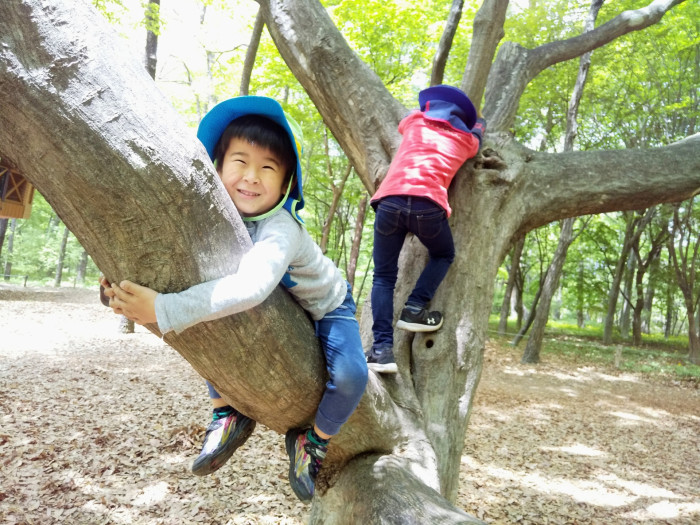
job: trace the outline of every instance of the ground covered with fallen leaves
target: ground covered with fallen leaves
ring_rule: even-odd
[[[29,288],[0,284],[0,524],[303,524],[310,508],[297,501],[287,483],[287,460],[282,437],[260,426],[249,442],[216,474],[202,478],[189,474],[210,414],[205,386],[188,364],[162,341],[138,326],[134,334],[117,333],[118,318],[98,303],[96,290]],[[549,356],[541,365],[519,365],[519,350],[489,342],[461,463],[461,484],[457,505],[490,523],[579,524],[700,523],[700,392],[695,384],[632,375]]]

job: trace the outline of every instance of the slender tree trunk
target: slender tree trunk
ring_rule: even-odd
[[[511,253],[511,262],[510,269],[500,312],[498,334],[502,336],[506,334],[507,330],[507,323],[511,308],[511,301],[513,292],[516,282],[516,277],[519,271],[520,261],[524,245],[525,238],[521,237],[516,242]]]
[[[334,218],[347,181],[352,171],[352,165],[348,163],[340,183],[336,186],[333,176],[333,167],[331,163],[331,156],[329,150],[329,145],[327,133],[324,134],[325,142],[327,168],[327,172],[330,182],[332,193],[332,200],[325,220],[323,224],[322,233],[322,238],[320,243],[320,247],[323,253],[326,253],[328,248],[328,242]]]
[[[614,273],[609,295],[608,302],[607,312],[604,323],[603,344],[611,344],[614,322],[620,290],[620,286],[624,275],[624,271],[628,256],[636,239],[638,239],[646,226],[651,221],[656,209],[648,208],[642,217],[636,217],[632,214],[626,214],[626,228],[623,243]]]
[[[13,246],[15,233],[16,229],[17,219],[12,219],[10,222],[10,233],[8,237],[6,255],[6,260],[4,268],[4,280],[9,282],[12,268]]]
[[[147,30],[145,53],[145,64],[148,74],[155,80],[156,76],[157,60],[158,38],[160,31],[160,0],[149,0],[146,6],[145,17],[145,22]]]
[[[70,233],[67,226],[64,226],[64,231],[59,251],[58,260],[57,260],[55,276],[54,287],[60,287],[62,279],[62,275],[65,256],[67,243],[69,234]]]
[[[259,10],[256,16],[253,29],[246,53],[241,77],[240,90],[240,95],[248,95],[249,93],[250,82],[261,37],[264,26],[264,19],[262,15],[262,11]]]
[[[3,247],[7,229],[9,219],[7,218],[1,218],[0,221],[0,257],[1,259],[2,251]]]
[[[355,228],[353,236],[353,240],[346,272],[347,280],[354,289],[355,274],[361,246],[363,229],[365,221],[368,203],[368,196],[365,195],[361,200],[358,207],[358,213],[356,219]]]
[[[584,299],[584,288],[585,284],[584,279],[584,264],[583,259],[579,261],[577,276],[576,287],[576,304],[577,324],[578,328],[584,328],[585,324],[584,307],[585,302]]]
[[[443,83],[444,71],[455,34],[461,17],[464,0],[453,0],[448,17],[433,60],[433,65],[431,75],[430,85],[437,85]]]
[[[516,318],[515,329],[518,333],[522,328],[525,311],[523,302],[524,292],[524,275],[521,269],[519,267],[518,269],[515,282],[513,307],[516,314]]]
[[[85,281],[88,259],[88,254],[86,250],[83,250],[76,271],[76,280],[78,284],[83,285]]]
[[[628,257],[625,274],[623,292],[623,305],[620,315],[619,326],[621,338],[626,341],[629,337],[629,334],[631,318],[631,307],[633,299],[632,295],[636,264],[636,259],[632,257]]]
[[[527,363],[538,363],[546,325],[548,320],[553,295],[559,284],[559,281],[569,247],[574,238],[573,233],[573,225],[576,218],[568,218],[562,221],[560,237],[558,245],[547,272],[547,276],[544,281],[539,305],[535,317],[534,326],[520,362]],[[577,134],[577,113],[591,61],[591,52],[582,55],[579,62],[579,68],[577,78],[568,107],[567,116],[567,126],[564,143],[564,151],[573,151],[575,138]],[[602,0],[592,0],[589,12],[583,32],[590,32],[595,26],[596,19],[603,2]]]
[[[513,346],[517,346],[522,339],[526,334],[536,318],[536,313],[544,285],[542,283],[546,282],[547,277],[547,273],[546,271],[540,280],[541,283],[535,295],[525,323],[518,332],[511,343]]]
[[[540,353],[552,298],[557,287],[568,249],[574,238],[573,231],[574,218],[562,220],[560,238],[557,248],[547,271],[545,279],[538,292],[539,296],[539,304],[533,309],[534,317],[533,327],[521,360],[522,363],[538,363],[540,359]]]

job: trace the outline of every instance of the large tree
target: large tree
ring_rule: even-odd
[[[330,448],[311,511],[311,523],[462,523],[476,520],[454,507],[462,448],[473,398],[480,376],[495,274],[512,241],[537,226],[568,217],[617,210],[631,210],[686,199],[700,190],[700,135],[658,149],[572,152],[557,154],[536,153],[517,143],[509,132],[523,90],[538,73],[555,63],[575,58],[624,34],[653,24],[680,1],[655,1],[643,9],[623,13],[585,35],[531,49],[505,42],[494,60],[508,3],[502,0],[485,0],[475,20],[472,46],[462,86],[476,102],[486,93],[483,111],[489,123],[486,155],[466,164],[450,191],[454,212],[451,223],[459,247],[455,262],[432,304],[447,313],[444,329],[432,334],[400,334],[394,347],[400,372],[394,379],[372,375],[360,406]],[[112,281],[128,278],[163,291],[175,291],[232,271],[251,242],[203,150],[139,63],[134,63],[100,17],[81,2],[54,0],[4,0],[0,5],[0,154],[13,160],[42,193]],[[277,290],[263,305],[242,314],[192,327],[180,335],[166,334],[165,340],[238,409],[278,432],[311,420],[324,385],[324,363],[306,315],[283,290]],[[370,193],[380,181],[400,141],[396,126],[407,110],[393,98],[374,72],[351,49],[317,0],[259,0],[264,20],[282,56],[318,109]],[[422,265],[424,250],[411,241],[404,246],[396,302],[403,302]]]

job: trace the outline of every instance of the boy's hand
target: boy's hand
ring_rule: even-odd
[[[155,300],[158,293],[150,288],[142,286],[127,280],[123,280],[119,285],[112,284],[111,288],[113,295],[110,301],[110,305],[115,313],[119,313],[141,325],[151,323],[157,322],[155,311]]]

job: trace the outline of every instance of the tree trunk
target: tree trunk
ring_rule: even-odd
[[[363,229],[365,221],[368,204],[368,197],[364,196],[359,203],[352,245],[346,273],[347,279],[350,285],[354,288],[354,284],[355,276],[362,238]]]
[[[542,290],[539,307],[535,315],[534,325],[521,360],[522,363],[538,363],[544,334],[550,311],[552,297],[554,292],[558,287],[561,274],[569,247],[574,238],[573,231],[574,218],[569,218],[562,221],[560,236],[557,248],[548,269],[546,278],[541,286]],[[587,78],[591,60],[591,52],[583,54],[580,59],[577,77],[567,111],[567,124],[564,142],[564,151],[573,151],[575,138],[577,134],[577,119],[578,109]],[[599,10],[602,5],[603,0],[593,0],[589,12],[584,28],[584,32],[590,32],[594,27]]]
[[[320,246],[323,253],[326,253],[328,248],[328,241],[333,221],[336,214],[337,208],[343,193],[345,185],[352,171],[352,165],[348,163],[340,183],[337,186],[334,181],[333,171],[333,167],[331,163],[331,156],[329,150],[328,136],[325,133],[324,138],[326,153],[327,174],[329,178],[332,194],[332,200],[325,220],[323,224]]]
[[[10,223],[10,233],[8,238],[5,261],[4,270],[4,280],[9,282],[12,268],[13,244],[14,242],[14,237],[16,229],[17,219],[12,219]]]
[[[69,233],[70,233],[67,227],[64,227],[64,232],[62,238],[61,244],[59,250],[58,260],[57,260],[55,276],[54,287],[60,287],[61,285],[64,262],[66,249]]]
[[[0,218],[0,257],[1,259],[2,252],[8,224],[8,218]]]
[[[615,270],[608,300],[608,307],[604,325],[603,344],[608,345],[612,343],[612,335],[617,304],[620,291],[620,287],[624,274],[625,265],[633,244],[639,237],[648,223],[650,222],[656,210],[651,208],[646,211],[642,217],[631,215],[633,214],[626,215],[626,229],[622,247],[620,253]]]
[[[174,291],[233,272],[251,240],[202,148],[140,65],[131,62],[122,42],[86,3],[55,0],[6,0],[0,3],[0,106],[0,145],[43,195],[112,282],[127,278],[161,291]],[[442,330],[427,334],[399,333],[394,349],[400,374],[385,379],[372,374],[360,406],[333,441],[319,477],[310,523],[376,523],[478,523],[451,503],[456,499],[464,437],[481,371],[495,276],[512,239],[548,222],[578,215],[643,208],[659,203],[685,200],[700,187],[700,137],[693,137],[664,148],[543,154],[521,147],[509,133],[489,133],[485,142],[505,160],[502,168],[487,168],[481,157],[465,164],[448,193],[455,206],[449,223],[460,246],[453,265],[432,303],[447,313]],[[234,316],[197,325],[178,335],[166,334],[165,339],[235,407],[278,433],[311,421],[326,382],[323,358],[305,312],[280,288],[260,306]],[[407,110],[393,98],[376,75],[351,50],[321,4],[314,0],[259,0],[265,22],[282,56],[317,108],[370,192],[381,179],[400,141],[396,126]],[[402,251],[396,301],[404,301],[421,268],[425,249],[409,240]],[[362,320],[366,338],[368,308]],[[258,348],[253,360],[248,349]]]
[[[81,285],[84,285],[85,281],[86,272],[87,268],[88,258],[89,257],[87,251],[83,250],[78,264],[76,270],[76,282]]]
[[[633,286],[636,266],[636,259],[633,257],[628,257],[623,281],[624,281],[623,289],[622,293],[623,297],[623,306],[620,314],[619,327],[622,340],[627,340],[629,337],[629,332],[631,321],[631,311]]]
[[[240,95],[249,95],[250,80],[254,66],[257,53],[264,26],[264,20],[261,11],[258,12],[255,19],[253,30],[246,53],[241,77],[240,90]]]
[[[430,85],[437,85],[443,83],[444,71],[455,34],[461,17],[464,0],[453,0],[448,17],[433,60],[433,64],[431,74]]]
[[[576,284],[576,304],[577,324],[578,328],[585,328],[584,300],[584,288],[585,284],[584,277],[584,262],[581,260],[579,261]]]
[[[145,63],[146,69],[151,78],[155,80],[156,76],[157,58],[158,38],[160,31],[160,0],[148,0],[144,17],[147,30],[145,53]]]
[[[511,310],[511,300],[516,281],[516,276],[518,275],[521,255],[524,245],[524,236],[516,241],[511,254],[511,264],[500,313],[498,331],[498,335],[504,336],[507,331],[507,323]]]
[[[551,302],[554,292],[558,286],[562,268],[566,259],[568,248],[573,240],[573,224],[576,220],[571,218],[562,221],[560,237],[558,245],[539,291],[539,300],[534,317],[533,327],[521,360],[522,363],[538,363],[545,330],[548,319]]]

